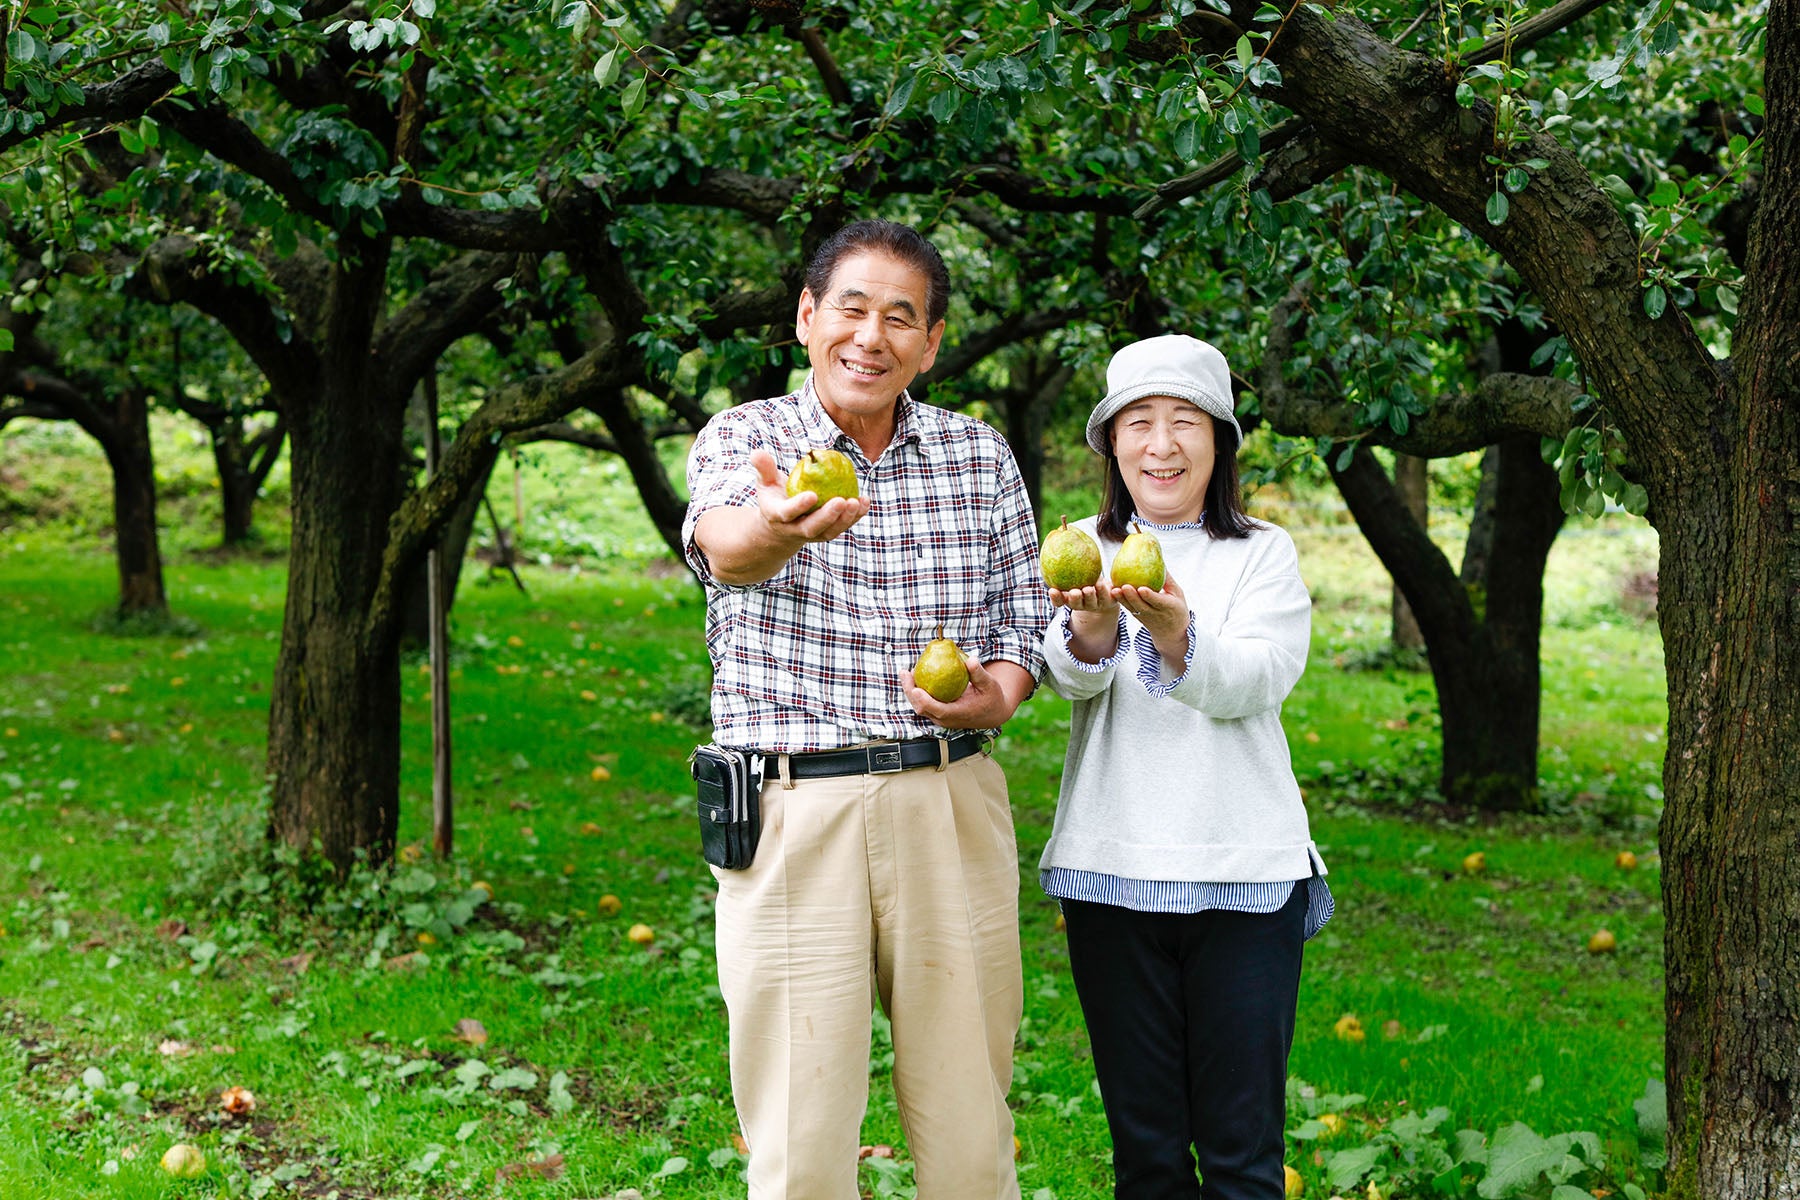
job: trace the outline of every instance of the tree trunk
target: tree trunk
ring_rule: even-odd
[[[113,406],[112,436],[101,438],[113,476],[113,504],[116,554],[120,583],[119,613],[124,616],[163,615],[168,611],[157,526],[154,468],[148,421],[147,395],[135,389],[123,390]]]
[[[222,504],[222,545],[226,547],[242,546],[251,538],[255,498],[258,485],[250,471],[250,453],[245,441],[243,419],[229,416],[210,430],[213,454],[220,485]]]
[[[393,515],[401,499],[399,471],[405,407],[401,399],[384,394],[380,372],[371,366],[369,346],[387,256],[364,245],[362,264],[338,267],[319,380],[307,401],[288,412],[293,519],[283,637],[273,682],[268,760],[273,786],[270,836],[304,852],[316,851],[342,872],[363,852],[377,864],[391,857],[397,826],[400,741],[399,639],[396,613],[377,609],[376,598]]]
[[[1394,482],[1403,504],[1421,528],[1428,528],[1428,460],[1417,456],[1396,453],[1394,468]],[[1391,639],[1396,649],[1411,650],[1423,649],[1423,635],[1402,590],[1395,584],[1392,588],[1391,613]]]
[[[1346,470],[1332,472],[1360,529],[1405,594],[1420,623],[1438,694],[1442,742],[1441,794],[1446,801],[1491,810],[1536,809],[1542,805],[1537,781],[1538,723],[1541,684],[1538,655],[1544,564],[1562,520],[1555,474],[1541,461],[1535,437],[1520,437],[1501,445],[1489,575],[1486,585],[1466,586],[1406,507],[1399,492],[1370,454],[1359,450]]]
[[[1651,514],[1661,533],[1658,610],[1669,678],[1670,721],[1662,828],[1668,1082],[1672,1171],[1669,1194],[1687,1200],[1789,1200],[1800,1195],[1800,893],[1792,878],[1800,853],[1800,776],[1792,762],[1800,737],[1800,421],[1800,4],[1777,0],[1768,18],[1763,192],[1751,233],[1733,363],[1717,399],[1715,424],[1685,430],[1703,464],[1653,481]]]
[[[632,408],[623,387],[603,392],[588,408],[603,421],[631,475],[648,514],[663,540],[678,561],[684,558],[681,531],[687,504],[675,490],[657,453],[654,441]]]

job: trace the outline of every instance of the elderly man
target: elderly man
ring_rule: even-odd
[[[795,325],[813,369],[798,393],[742,405],[715,416],[696,441],[688,465],[687,557],[707,586],[715,740],[765,755],[761,840],[749,867],[718,874],[717,945],[721,988],[729,1011],[733,1091],[749,1150],[752,1200],[848,1200],[856,1195],[857,1148],[866,1103],[873,991],[892,1022],[894,1085],[921,1200],[1007,1200],[1018,1195],[1007,1093],[1023,996],[1017,927],[1018,865],[1006,784],[988,741],[1034,688],[1050,606],[1036,571],[1037,534],[1021,478],[1005,441],[985,423],[912,400],[905,388],[934,361],[944,333],[949,276],[937,249],[910,227],[863,220],[829,238],[810,262]],[[850,457],[861,489],[857,498],[786,495],[785,472],[808,449],[830,447]],[[908,668],[940,627],[967,655],[968,689],[948,704],[917,687]]]

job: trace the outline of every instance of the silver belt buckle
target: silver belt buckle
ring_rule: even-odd
[[[875,774],[898,773],[903,769],[902,748],[899,743],[890,743],[866,748],[868,763],[868,773]]]

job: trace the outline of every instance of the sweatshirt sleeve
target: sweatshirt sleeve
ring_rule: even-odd
[[[1166,696],[1217,720],[1243,718],[1278,707],[1292,690],[1304,669],[1310,642],[1311,598],[1300,575],[1294,545],[1284,530],[1273,527],[1256,535],[1267,538],[1267,547],[1250,566],[1234,594],[1223,625],[1216,634],[1201,629],[1190,616],[1189,653],[1181,674],[1172,680],[1143,678],[1152,695]],[[1141,663],[1162,665],[1146,630],[1137,630],[1135,646]]]
[[[1053,692],[1069,700],[1087,699],[1106,691],[1112,684],[1120,656],[1127,646],[1126,623],[1122,609],[1120,614],[1117,647],[1112,655],[1095,664],[1078,659],[1068,649],[1072,634],[1069,609],[1058,608],[1044,636],[1043,654],[1046,665],[1046,680]]]

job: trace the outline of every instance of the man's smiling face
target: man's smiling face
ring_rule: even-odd
[[[847,432],[869,418],[885,418],[903,390],[934,362],[945,324],[926,328],[928,279],[920,270],[883,252],[869,251],[844,257],[835,270],[824,296],[803,290],[797,315],[796,336],[807,346],[816,394],[832,419]]]

